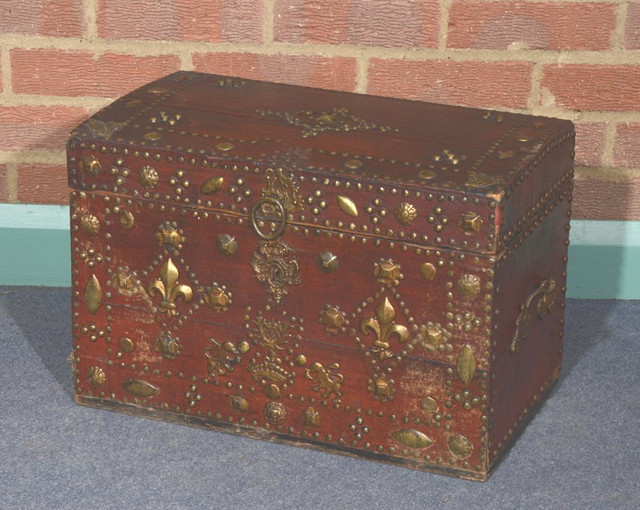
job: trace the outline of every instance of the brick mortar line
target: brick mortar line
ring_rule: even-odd
[[[90,110],[103,108],[116,99],[116,97],[110,98],[87,96],[55,96],[33,95],[28,95],[8,93],[0,93],[0,106],[61,106],[85,108]]]
[[[575,168],[575,178],[582,180],[593,180],[611,182],[624,182],[633,179],[640,179],[640,168],[614,167],[606,167],[602,166],[594,167],[584,167],[580,166]]]
[[[23,151],[0,151],[0,164],[14,165],[23,164],[41,164],[66,165],[66,154],[65,150],[55,151],[29,150]]]
[[[82,4],[86,22],[86,38],[89,40],[97,40],[98,36],[97,23],[97,15],[98,9],[97,0],[83,0]]]
[[[18,198],[18,185],[17,164],[11,162],[7,162],[6,167],[6,175],[7,195],[8,203],[17,202]]]
[[[12,93],[12,83],[11,64],[10,55],[9,51],[5,49],[0,45],[0,62],[2,77],[2,92],[0,95],[4,95],[6,93]]]
[[[627,15],[627,3],[621,3],[616,6],[616,18],[614,30],[612,32],[610,41],[611,47],[615,49],[624,50],[624,42],[625,26]]]
[[[191,71],[194,69],[193,60],[193,53],[189,51],[180,51],[175,54],[180,58],[180,70]]]
[[[448,23],[449,19],[449,13],[452,2],[452,0],[441,0],[440,5],[440,14],[439,37],[439,44],[438,49],[442,51],[447,50]]]
[[[271,45],[274,41],[274,27],[275,23],[274,14],[274,0],[265,0],[264,9],[263,34],[263,42],[267,45]]]
[[[160,56],[173,55],[181,51],[195,53],[252,53],[264,55],[289,55],[343,57],[356,58],[360,55],[370,58],[395,59],[405,59],[411,61],[441,60],[481,62],[538,62],[542,64],[569,64],[626,65],[637,64],[640,60],[640,50],[630,50],[612,49],[597,51],[577,50],[495,50],[464,48],[448,48],[444,49],[430,48],[363,46],[340,44],[298,44],[279,42],[264,44],[219,42],[176,41],[83,39],[19,36],[11,34],[0,35],[0,45],[7,50],[18,49],[48,49],[90,52],[98,55],[110,52],[135,56]]]
[[[605,145],[602,156],[602,162],[605,167],[613,167],[613,156],[617,127],[617,123],[611,122],[607,124],[605,140]]]
[[[10,107],[15,106],[56,106],[84,108],[90,111],[96,111],[106,106],[117,99],[117,97],[81,96],[52,96],[4,93],[0,93],[0,106]],[[640,122],[640,110],[624,111],[596,111],[570,110],[540,105],[534,105],[523,109],[501,107],[496,110],[507,112],[555,117],[574,121],[593,122],[597,121],[624,122]],[[357,76],[357,87],[363,89],[356,92],[366,93],[367,80],[359,81]],[[358,65],[363,65],[367,58],[363,57],[358,61]]]
[[[358,93],[366,93],[368,88],[368,80],[369,62],[369,58],[363,56],[359,56],[356,61],[356,80],[354,91]]]
[[[590,3],[607,4],[619,4],[624,3],[630,0],[526,0],[526,3],[565,4],[586,4]],[[505,4],[521,2],[523,0],[467,0],[482,3],[498,3]]]
[[[534,63],[531,75],[531,86],[530,95],[529,99],[528,104],[529,109],[533,110],[540,103],[541,85],[543,73],[543,65],[538,62]]]

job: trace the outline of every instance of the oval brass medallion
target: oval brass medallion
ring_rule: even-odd
[[[132,395],[142,397],[148,397],[156,395],[160,392],[160,389],[152,384],[146,381],[138,379],[129,379],[122,383],[123,388]]]
[[[88,310],[91,315],[95,315],[100,306],[102,298],[102,292],[100,284],[95,274],[92,274],[85,288],[85,302]]]
[[[458,355],[456,364],[457,372],[462,382],[466,384],[471,381],[475,373],[476,362],[475,361],[475,357],[471,348],[469,345],[465,345],[460,351]]]
[[[425,448],[433,444],[433,440],[423,433],[414,429],[401,429],[395,431],[391,434],[394,439],[411,448]]]

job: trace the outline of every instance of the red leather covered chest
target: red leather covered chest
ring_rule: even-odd
[[[98,113],[73,131],[67,148],[71,195],[74,369],[76,397],[79,403],[334,451],[472,479],[484,479],[557,379],[561,361],[574,132],[568,121],[319,90],[181,71],[138,89]]]

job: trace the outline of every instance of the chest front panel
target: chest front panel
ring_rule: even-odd
[[[354,234],[350,235],[312,227],[287,226],[279,237],[266,241],[258,233],[269,229],[244,216],[95,193],[78,193],[73,200],[76,301],[76,348],[82,352],[78,382],[83,393],[180,413],[186,413],[348,448],[422,462],[444,463],[465,469],[483,465],[481,442],[486,423],[489,315],[491,270],[487,259]]]

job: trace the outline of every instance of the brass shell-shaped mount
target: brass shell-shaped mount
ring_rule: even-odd
[[[103,369],[99,367],[95,366],[91,366],[88,371],[88,381],[91,385],[100,387],[104,387],[106,380],[106,375]]]
[[[480,293],[481,289],[481,281],[479,276],[470,274],[465,274],[458,280],[457,285],[458,289],[462,297],[469,300],[474,298]]]
[[[396,219],[402,226],[407,226],[411,225],[417,216],[417,210],[415,206],[406,202],[402,202],[404,203],[399,204],[394,211],[394,215]]]
[[[459,458],[464,459],[469,457],[473,453],[474,449],[473,443],[466,437],[458,434],[454,434],[449,438],[448,443],[448,447],[452,454]]]

